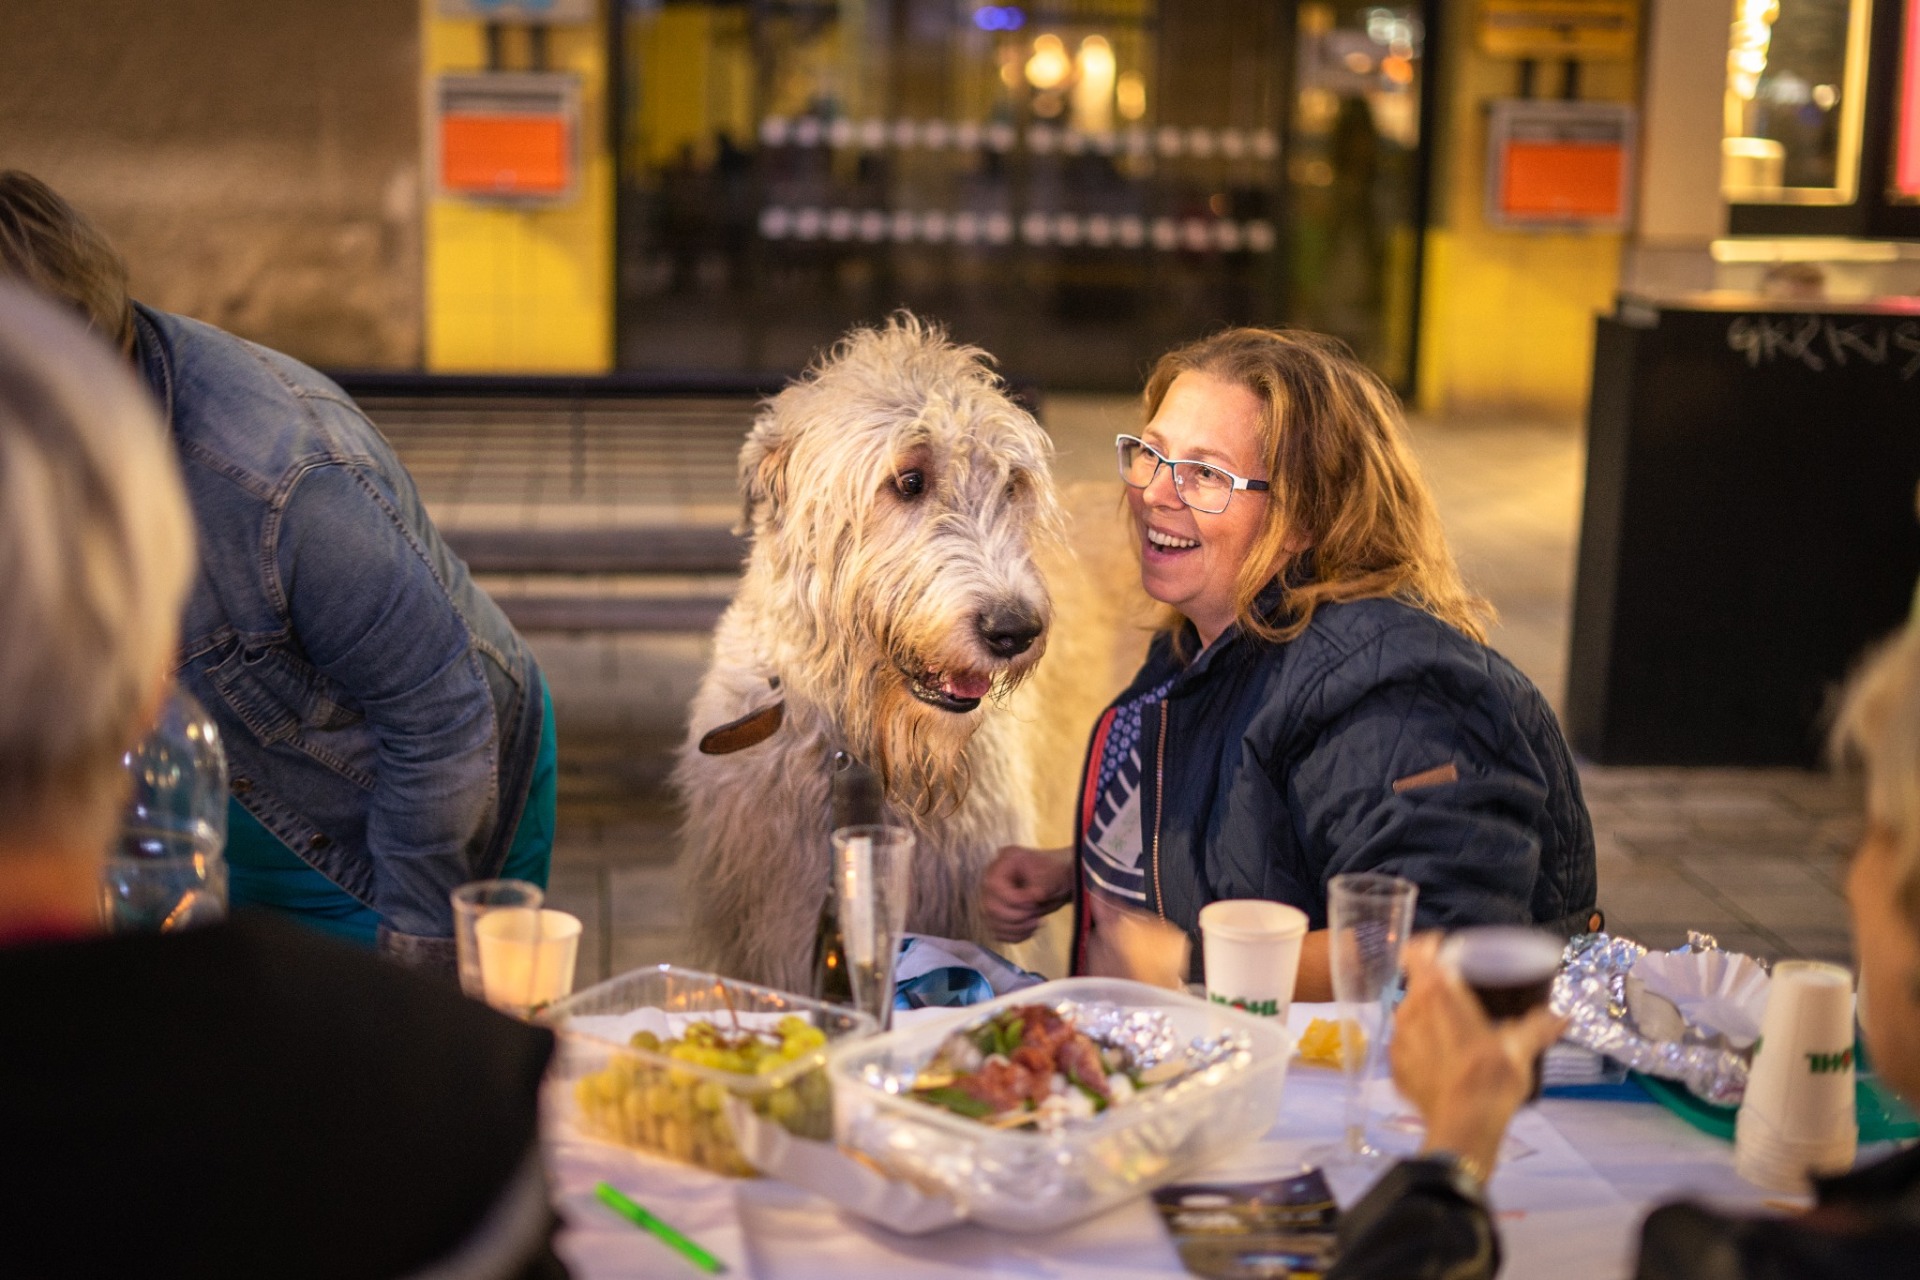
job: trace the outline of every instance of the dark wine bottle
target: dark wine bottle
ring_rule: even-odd
[[[814,959],[813,996],[832,1003],[851,1006],[855,1003],[848,957],[838,911],[838,895],[834,884],[831,850],[825,896],[817,925]],[[829,832],[849,826],[879,824],[883,815],[883,798],[878,776],[870,769],[842,753],[838,754],[830,785]]]

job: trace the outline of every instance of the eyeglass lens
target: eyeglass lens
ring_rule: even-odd
[[[1196,510],[1216,515],[1224,510],[1232,494],[1232,482],[1229,476],[1217,468],[1191,461],[1175,461],[1164,458],[1143,442],[1128,439],[1119,442],[1119,459],[1123,479],[1131,486],[1144,489],[1151,484],[1162,462],[1172,468],[1176,493],[1184,504]]]

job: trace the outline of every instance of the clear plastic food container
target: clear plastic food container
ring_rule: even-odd
[[[1276,1120],[1292,1045],[1286,1026],[1170,991],[1116,979],[1078,978],[1050,982],[971,1007],[964,1017],[910,1027],[835,1047],[829,1068],[835,1099],[837,1141],[908,1181],[945,1188],[972,1221],[1015,1232],[1056,1229],[1184,1175],[1238,1147],[1260,1139]],[[1184,1045],[1219,1044],[1225,1036],[1238,1036],[1246,1051],[1231,1053],[1089,1119],[1070,1122],[1055,1132],[997,1128],[906,1096],[903,1089],[949,1035],[1016,1005],[1078,1006],[1160,1011]]]
[[[875,1021],[865,1013],[704,972],[663,965],[622,975],[550,1005],[540,1020],[555,1029],[561,1041],[559,1067],[572,1117],[583,1132],[725,1174],[751,1177],[755,1171],[740,1154],[724,1105],[729,1093],[801,1137],[826,1138],[832,1131],[832,1097],[824,1069],[831,1043],[875,1031]],[[756,1032],[768,1046],[780,1043],[780,1025],[795,1017],[825,1038],[789,1054],[774,1052],[748,1070],[713,1064],[714,1047],[708,1045],[705,1062],[673,1055],[669,1042],[699,1023],[715,1027],[729,1037]],[[637,1031],[654,1036],[659,1045],[631,1042]]]

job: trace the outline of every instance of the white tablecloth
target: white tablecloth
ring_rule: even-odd
[[[1153,1208],[1144,1198],[1055,1234],[1020,1237],[965,1225],[920,1238],[903,1238],[844,1214],[816,1195],[770,1180],[733,1180],[556,1132],[549,1149],[560,1209],[567,1222],[560,1249],[580,1280],[698,1274],[663,1245],[597,1204],[592,1187],[604,1177],[729,1263],[729,1274],[764,1280],[893,1280],[904,1275],[944,1280],[985,1274],[1094,1280],[1185,1275]],[[1702,1134],[1652,1102],[1546,1100],[1518,1116],[1490,1190],[1507,1253],[1506,1275],[1571,1280],[1610,1280],[1628,1274],[1639,1221],[1654,1202],[1685,1195],[1733,1206],[1759,1207],[1770,1198],[1732,1173],[1730,1145]],[[1297,1169],[1304,1151],[1339,1137],[1344,1087],[1338,1073],[1294,1063],[1278,1118],[1263,1140],[1184,1181],[1270,1178]],[[1376,1126],[1388,1142],[1417,1143],[1410,1116],[1384,1081],[1375,1093]],[[1296,1006],[1295,1026],[1329,1007]],[[1343,1198],[1357,1190],[1335,1182]]]

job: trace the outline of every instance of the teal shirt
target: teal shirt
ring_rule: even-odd
[[[230,903],[235,908],[260,908],[287,915],[330,935],[370,948],[375,947],[380,915],[301,859],[236,801],[230,798],[227,849]],[[537,757],[527,799],[500,876],[529,881],[545,888],[549,876],[557,806],[557,753],[552,699],[543,689],[544,706]]]

